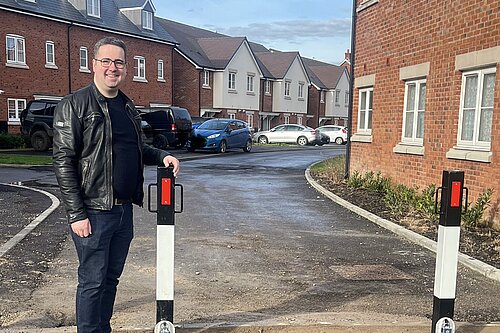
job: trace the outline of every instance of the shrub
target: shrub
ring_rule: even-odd
[[[475,228],[483,224],[484,224],[483,215],[491,200],[492,195],[493,191],[492,189],[488,189],[479,196],[475,204],[472,206],[469,205],[469,207],[466,211],[462,213],[462,223],[464,227],[469,228]]]
[[[21,148],[25,147],[25,141],[23,137],[19,135],[17,135],[6,133],[0,133],[0,149],[6,149]]]

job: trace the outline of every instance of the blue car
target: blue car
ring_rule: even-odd
[[[186,146],[188,151],[193,151],[197,149],[204,150],[211,150],[223,153],[232,148],[241,148],[245,152],[250,152],[252,148],[252,137],[249,129],[246,123],[240,120],[216,118],[204,122],[197,128],[193,130],[190,138]]]

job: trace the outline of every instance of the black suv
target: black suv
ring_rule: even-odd
[[[180,148],[184,147],[190,136],[192,128],[192,122],[191,117],[187,109],[179,107],[172,106],[170,107],[138,108],[143,121],[147,122],[148,126],[143,125],[143,138],[146,143],[151,144],[155,147],[161,149],[165,149],[169,147],[176,148]]]
[[[32,147],[38,151],[44,151],[49,149],[52,145],[52,141],[53,133],[52,128],[54,110],[59,101],[55,100],[34,100],[29,102],[25,110],[22,111],[20,116],[21,124],[21,131],[24,136],[29,137]]]

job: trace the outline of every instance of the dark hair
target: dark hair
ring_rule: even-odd
[[[97,58],[97,55],[100,47],[104,45],[113,45],[122,48],[124,51],[125,60],[126,60],[127,50],[126,44],[121,40],[114,37],[105,37],[96,42],[96,43],[94,47],[94,58]]]

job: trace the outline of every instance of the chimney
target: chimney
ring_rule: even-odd
[[[345,53],[345,60],[350,61],[351,54],[349,49],[347,49],[347,51]]]

